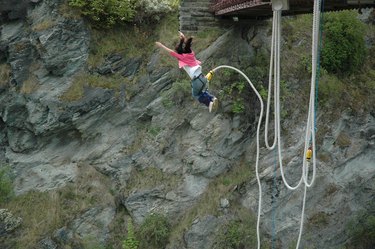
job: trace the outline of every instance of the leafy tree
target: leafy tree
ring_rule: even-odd
[[[110,27],[116,24],[131,21],[135,13],[135,0],[69,0],[69,4],[70,6],[79,8],[82,14],[86,16],[95,22],[99,26],[106,27]]]
[[[140,22],[147,20],[146,21],[154,20],[159,20],[161,16],[165,14],[174,10],[177,10],[180,3],[180,1],[178,0],[137,0],[135,6],[137,11],[137,15],[135,17],[135,21]]]
[[[68,0],[69,5],[72,7],[78,8],[82,14],[87,17],[100,27],[104,27],[106,28],[114,26],[116,24],[120,24],[128,22],[142,22],[142,20],[153,17],[160,18],[160,16],[173,10],[176,10],[180,2],[179,0]]]
[[[322,65],[328,72],[335,73],[351,73],[358,69],[362,64],[366,55],[366,51],[364,39],[365,33],[365,25],[359,20],[358,20],[356,12],[352,11],[342,11],[342,12],[326,14],[324,18],[324,25],[323,29],[325,38],[324,41],[324,45],[322,49]]]
[[[164,248],[168,241],[168,238],[170,234],[170,226],[168,222],[166,217],[160,214],[151,214],[146,218],[141,226],[139,231],[142,245],[146,248]]]

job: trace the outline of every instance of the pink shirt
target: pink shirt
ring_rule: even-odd
[[[181,68],[185,66],[193,67],[201,64],[201,62],[195,58],[195,54],[194,52],[186,54],[179,54],[175,52],[170,52],[170,55],[178,59],[179,63],[179,68]]]

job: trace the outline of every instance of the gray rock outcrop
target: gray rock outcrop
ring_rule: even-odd
[[[192,225],[190,230],[185,233],[184,238],[185,242],[187,246],[186,248],[188,249],[201,248],[211,248],[214,243],[213,236],[218,230],[220,223],[219,219],[213,216],[206,216],[201,219],[197,220],[194,221]]]
[[[183,32],[195,32],[200,31],[217,26],[219,22],[210,10],[209,7],[211,4],[211,0],[205,0],[197,2],[197,1],[186,0],[182,0],[180,6],[179,14],[179,18],[180,30]]]
[[[4,21],[12,20],[23,19],[26,17],[27,9],[29,6],[29,0],[1,0],[0,3],[0,24]]]
[[[14,217],[14,216],[9,210],[5,209],[0,209],[0,236],[3,236],[12,232],[18,228],[21,224],[22,222],[22,218],[20,217]]]

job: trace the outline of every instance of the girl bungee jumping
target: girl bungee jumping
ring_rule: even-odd
[[[209,112],[211,112],[217,108],[218,104],[218,100],[216,97],[209,93],[206,87],[208,80],[206,76],[202,72],[201,62],[196,59],[194,51],[192,49],[192,45],[193,37],[188,38],[181,32],[179,32],[179,43],[176,45],[175,50],[173,50],[167,47],[160,42],[155,43],[158,47],[168,52],[171,56],[175,57],[178,61],[179,68],[183,68],[187,73],[191,80],[192,96],[201,103],[205,105],[209,108]]]

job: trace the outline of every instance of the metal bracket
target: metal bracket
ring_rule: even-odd
[[[272,0],[272,7],[273,11],[282,10],[289,10],[289,0]]]

